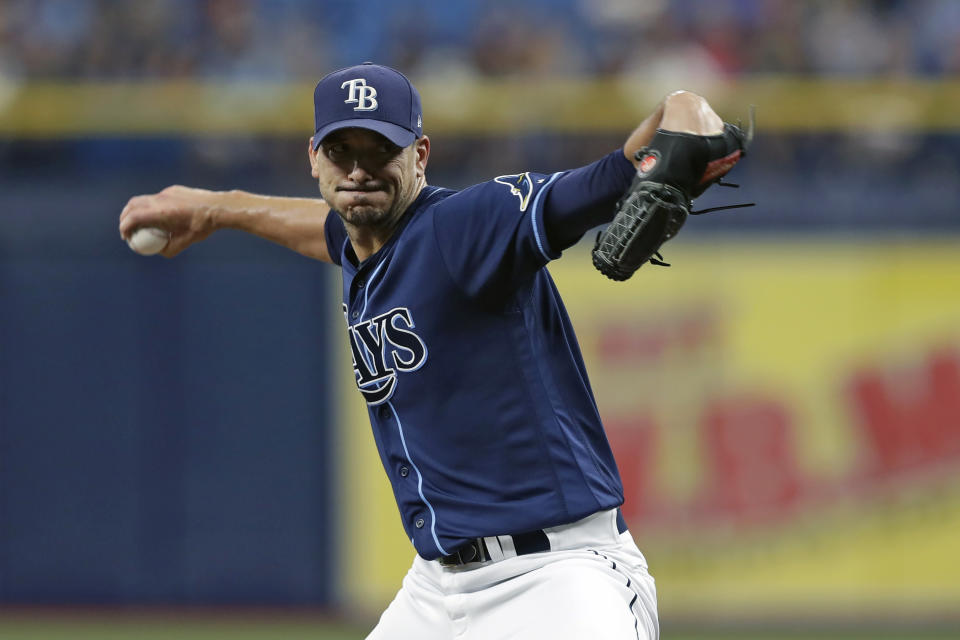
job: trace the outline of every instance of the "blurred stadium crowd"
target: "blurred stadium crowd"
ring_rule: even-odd
[[[811,130],[775,126],[777,111],[758,91],[744,89],[743,101],[757,100],[760,129],[755,152],[769,161],[738,168],[742,182],[753,187],[744,197],[766,206],[704,221],[703,230],[906,230],[923,233],[958,228],[960,145],[955,137],[951,78],[960,72],[960,0],[362,0],[0,0],[0,114],[24,88],[68,90],[87,81],[161,80],[259,84],[276,82],[312,83],[325,72],[367,59],[396,66],[416,81],[457,88],[566,76],[587,83],[606,76],[638,83],[650,97],[680,87],[702,91],[714,100],[725,80],[764,83],[815,124]],[[0,139],[0,165],[17,183],[6,188],[6,198],[50,200],[49,180],[64,173],[51,158],[62,158],[75,185],[104,199],[90,210],[111,209],[131,193],[155,191],[171,183],[315,196],[315,185],[306,173],[302,147],[313,123],[306,112],[299,134],[273,135],[263,127],[224,136],[202,130],[171,135],[54,136],[52,125],[37,138]],[[560,131],[531,125],[523,130],[444,131],[431,159],[431,182],[457,188],[509,171],[563,169],[584,164],[623,143],[621,129],[599,132]],[[925,102],[905,93],[878,103],[862,79],[892,80],[893,92],[927,89]],[[832,116],[841,111],[872,125],[867,135]],[[848,82],[861,93],[837,107],[835,89]],[[902,113],[915,114],[912,128],[886,126]],[[452,110],[449,101],[431,101],[434,109]],[[724,204],[708,193],[703,206]],[[202,97],[212,105],[218,101],[216,90]],[[598,119],[589,108],[582,115],[584,122]],[[184,112],[202,112],[206,101]],[[41,99],[34,111],[46,113]],[[742,115],[728,108],[730,120]]]
[[[260,79],[313,77],[322,71],[370,58],[394,64],[415,76],[450,74],[501,76],[518,74],[621,73],[670,74],[678,68],[720,75],[778,72],[826,74],[936,75],[960,72],[960,3],[955,0],[711,0],[536,0],[519,5],[507,1],[453,0],[446,2],[367,0],[361,3],[339,0],[6,0],[0,3],[0,74],[10,77],[130,78],[200,76]]]

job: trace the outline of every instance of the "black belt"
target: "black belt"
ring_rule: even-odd
[[[491,557],[483,536],[471,540],[452,553],[438,558],[438,562],[444,566],[460,566],[468,563],[488,561]],[[511,535],[517,556],[547,551],[551,549],[549,538],[543,529],[524,533]],[[618,532],[622,534],[627,531],[627,526],[619,508],[616,517]]]

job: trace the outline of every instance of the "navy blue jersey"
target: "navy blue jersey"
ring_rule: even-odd
[[[407,532],[420,555],[429,560],[449,553],[474,537],[519,533],[567,523],[623,503],[622,486],[600,419],[572,325],[545,265],[560,253],[548,243],[544,219],[544,202],[562,174],[526,173],[502,177],[459,191],[426,186],[405,213],[388,243],[359,265],[340,217],[331,211],[324,230],[332,259],[343,268],[343,304],[357,384],[367,402],[375,439]],[[619,152],[599,162],[618,162],[617,188],[622,192],[634,170]]]

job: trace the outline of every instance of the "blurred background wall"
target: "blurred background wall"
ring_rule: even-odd
[[[134,256],[116,235],[117,218],[127,198],[175,183],[299,196],[316,195],[303,148],[312,131],[310,91],[329,70],[367,60],[397,66],[421,88],[432,147],[430,182],[456,188],[509,172],[573,168],[615,148],[668,90],[699,91],[731,122],[758,106],[759,135],[749,157],[730,176],[744,188],[707,193],[698,206],[755,200],[757,207],[693,219],[666,251],[671,270],[646,267],[626,285],[607,284],[588,264],[589,238],[551,268],[568,302],[628,492],[627,518],[658,582],[664,623],[831,622],[955,626],[960,602],[960,219],[960,3],[950,0],[569,0],[346,2],[327,0],[5,0],[0,3],[0,604],[297,604],[374,616],[391,597],[414,552],[404,537],[347,367],[334,271],[241,234],[224,231],[172,261]]]

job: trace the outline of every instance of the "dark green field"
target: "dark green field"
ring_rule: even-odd
[[[74,613],[33,611],[0,612],[0,637],[4,640],[312,640],[362,640],[369,628],[365,626],[331,621],[314,616],[268,614],[261,616],[241,609],[235,616],[225,611],[216,614],[194,613],[99,614],[91,612]],[[821,628],[816,630],[727,630],[715,632],[665,629],[662,637],[666,640],[940,640],[960,638],[958,631],[950,628],[912,631],[902,628],[895,631]]]

